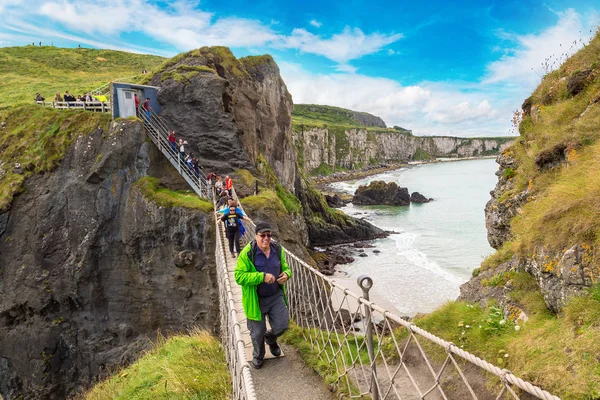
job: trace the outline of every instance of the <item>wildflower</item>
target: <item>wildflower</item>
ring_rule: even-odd
[[[519,325],[515,325],[515,331],[519,331],[521,328]]]
[[[500,326],[501,325],[504,325],[506,322],[507,321],[503,319],[499,321]]]
[[[507,354],[506,352],[504,355],[505,358],[508,358],[509,356],[508,352]]]
[[[468,329],[472,326],[469,325],[466,325],[465,328]]]

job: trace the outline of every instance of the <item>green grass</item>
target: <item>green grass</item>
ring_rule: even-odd
[[[158,178],[147,176],[139,179],[136,183],[143,195],[151,201],[161,206],[170,207],[181,207],[200,210],[206,213],[213,211],[213,205],[209,200],[201,198],[193,191],[174,191],[160,186],[160,182]]]
[[[509,307],[511,315],[506,320],[500,309],[493,303],[485,308],[462,302],[450,302],[430,314],[414,319],[416,325],[500,367],[509,369],[516,375],[564,399],[596,399],[600,394],[600,363],[598,359],[600,338],[600,284],[593,287],[587,294],[573,298],[567,304],[562,315],[554,315],[548,312],[543,298],[533,277],[528,274],[511,272],[507,275],[492,279],[498,284],[507,278],[511,282],[512,292],[508,295],[528,314],[528,322],[514,322],[510,319],[516,316],[516,307]],[[436,351],[430,344],[425,344],[426,350],[443,358],[444,352]],[[382,343],[391,351],[390,338]],[[402,337],[402,328],[395,335]]]
[[[120,371],[97,385],[84,395],[84,399],[89,400],[121,399],[126,400],[165,399],[173,400],[180,399],[229,399],[231,395],[231,383],[224,352],[218,340],[206,332],[197,330],[185,335],[178,335],[168,339],[160,338],[153,348],[132,365]]]
[[[256,195],[250,196],[240,199],[241,202],[244,208],[248,208],[248,210],[261,210],[268,209],[275,212],[276,216],[281,217],[288,213],[283,203],[276,193],[272,190],[268,189],[263,189]]]
[[[165,59],[159,56],[128,53],[120,51],[108,50],[60,48],[47,46],[25,46],[21,47],[8,47],[0,48],[0,91],[2,95],[0,99],[0,109],[22,103],[31,103],[38,91],[48,101],[52,101],[56,92],[63,94],[67,90],[76,95],[85,93],[115,79],[133,77],[129,80],[136,81],[150,75],[141,75],[142,70],[154,71]]]
[[[6,121],[6,127],[0,131],[0,211],[6,210],[10,205],[14,196],[22,190],[23,183],[27,177],[34,173],[48,172],[56,168],[64,157],[69,147],[75,138],[80,135],[86,135],[99,128],[105,132],[109,130],[110,118],[109,114],[80,111],[56,110],[34,105],[27,105],[7,109],[0,112],[0,120]],[[15,164],[20,164],[24,173],[19,175],[14,168]]]
[[[365,366],[370,364],[367,349],[362,335],[349,334],[347,344],[342,344],[340,353],[335,353],[344,341],[344,335],[340,334],[330,333],[316,329],[303,329],[291,320],[289,328],[282,337],[281,341],[292,345],[297,348],[301,357],[307,365],[320,375],[326,384],[334,388],[338,394],[346,395],[350,394],[355,395],[359,393],[353,382],[346,376],[339,377],[345,373],[345,367],[353,366],[353,361],[358,364],[360,359]],[[311,340],[319,342],[324,337],[329,338],[328,345],[320,352],[311,345]],[[377,346],[377,340],[374,345]]]
[[[316,121],[322,123],[338,125],[343,125],[355,127],[362,127],[363,125],[353,118],[355,112],[347,109],[332,106],[309,104],[294,104],[293,117],[302,118],[309,121]],[[366,113],[358,113],[363,114],[369,115]]]
[[[321,163],[318,167],[310,171],[310,175],[313,176],[319,176],[317,175],[325,176],[333,174],[335,172],[332,168],[332,167],[325,163]]]

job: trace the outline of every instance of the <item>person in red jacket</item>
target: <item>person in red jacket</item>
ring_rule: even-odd
[[[169,134],[168,137],[168,141],[169,141],[174,153],[177,154],[177,145],[176,141],[175,132],[173,129]]]
[[[225,181],[225,188],[228,192],[229,196],[232,196],[232,192],[233,184],[232,179],[227,174]]]

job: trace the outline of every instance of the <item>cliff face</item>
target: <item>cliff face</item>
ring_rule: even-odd
[[[160,207],[146,200],[134,183],[154,168],[165,171],[167,167],[162,156],[147,140],[140,124],[135,122],[121,122],[112,124],[110,132],[99,131],[78,137],[55,172],[34,176],[27,180],[24,193],[16,197],[9,211],[1,216],[5,223],[0,233],[0,393],[6,398],[38,398],[61,399],[68,397],[110,368],[136,358],[149,337],[154,337],[158,331],[180,330],[193,325],[216,331],[219,322],[214,263],[214,228],[211,216],[194,210]],[[174,170],[171,180],[177,180]]]
[[[169,66],[152,78],[150,84],[162,87],[157,97],[162,107],[161,115],[170,127],[176,130],[177,137],[189,141],[188,150],[199,157],[206,170],[214,170],[220,173],[228,173],[239,168],[253,169],[260,153],[262,153],[282,184],[289,190],[293,190],[297,172],[295,151],[292,140],[290,115],[292,110],[292,99],[279,73],[278,67],[270,56],[250,57],[237,60],[229,49],[221,47],[204,48],[175,57]]]
[[[511,144],[507,140],[497,139],[472,139],[448,137],[418,137],[399,132],[389,131],[376,132],[371,130],[361,129],[346,129],[337,127],[327,128],[314,128],[306,129],[302,126],[295,126],[295,133],[296,146],[300,151],[304,161],[304,167],[309,171],[319,167],[323,163],[333,167],[352,168],[377,163],[381,163],[407,161],[440,157],[467,157],[493,155],[501,151]]]

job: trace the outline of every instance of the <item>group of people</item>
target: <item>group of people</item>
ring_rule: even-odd
[[[106,102],[107,100],[106,96],[102,95],[94,95],[90,92],[86,93],[82,95],[75,96],[70,94],[69,91],[66,91],[63,97],[60,92],[56,92],[53,102]],[[42,102],[46,100],[40,93],[36,93],[35,100],[37,102]]]
[[[242,288],[242,303],[253,347],[253,356],[251,364],[255,369],[261,369],[266,352],[265,342],[269,346],[269,350],[273,356],[277,357],[281,356],[281,349],[276,339],[283,334],[289,326],[290,315],[287,308],[286,289],[285,284],[292,275],[291,270],[286,261],[283,247],[279,244],[272,241],[273,229],[269,222],[258,222],[255,229],[255,239],[240,250],[240,238],[245,230],[242,221],[253,222],[238,206],[237,202],[232,196],[227,196],[226,205],[216,212],[225,226],[225,231],[229,244],[229,248],[232,258],[237,258],[234,274],[235,280]],[[221,187],[220,194],[229,194],[227,189]],[[266,320],[268,316],[270,328],[267,330]],[[226,181],[231,178],[227,176]]]

